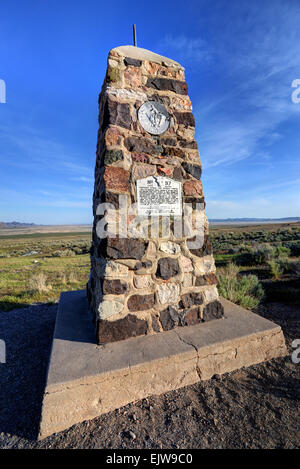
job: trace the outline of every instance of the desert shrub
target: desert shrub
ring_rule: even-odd
[[[45,282],[47,282],[47,278],[45,274],[41,273],[40,273],[30,278],[28,284],[28,288],[29,290],[32,294],[39,293],[47,292],[53,288]]]
[[[282,267],[283,272],[295,275],[296,277],[300,277],[300,262],[290,260],[286,258],[282,259],[279,260],[281,269]]]
[[[273,259],[276,255],[276,251],[274,247],[268,244],[258,245],[252,247],[250,246],[245,246],[244,251],[238,255],[236,260],[239,265],[259,265],[264,264]]]
[[[284,243],[284,246],[288,248],[290,250],[290,254],[293,256],[299,256],[300,254],[300,241],[291,241]]]
[[[280,257],[288,257],[291,253],[290,249],[286,247],[285,247],[280,244],[281,245],[276,246],[275,251],[275,256]]]
[[[52,257],[71,257],[76,255],[74,251],[70,249],[65,249],[63,250],[59,250],[55,251],[52,253]]]
[[[258,306],[264,295],[263,289],[258,279],[255,275],[239,276],[239,267],[231,263],[224,268],[219,270],[217,275],[218,277],[218,290],[220,295],[229,300],[239,305],[248,309],[252,309]]]
[[[283,272],[283,268],[280,263],[280,262],[273,260],[269,261],[268,260],[268,264],[270,272],[272,276],[275,280],[278,280],[282,274]]]
[[[79,282],[75,273],[74,272],[70,272],[69,277],[69,283],[79,283]]]

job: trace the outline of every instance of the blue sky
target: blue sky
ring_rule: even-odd
[[[300,78],[300,0],[209,0],[181,2],[171,1],[102,2],[98,0],[11,0],[0,6],[0,78],[6,82],[6,104],[0,104],[0,220],[30,222],[47,224],[88,223],[92,221],[91,204],[97,130],[97,99],[105,73],[108,50],[114,47],[132,43],[132,22],[137,24],[138,45],[177,60],[186,67],[186,77],[196,119],[196,134],[203,166],[203,182],[207,203],[207,213],[210,218],[243,217],[273,217],[300,216],[300,105],[292,102],[292,81]]]

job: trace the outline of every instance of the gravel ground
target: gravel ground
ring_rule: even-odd
[[[299,448],[299,375],[300,365],[292,364],[290,356],[215,377],[211,380],[137,402],[93,420],[75,425],[68,430],[54,435],[40,442],[35,441],[37,433],[47,366],[56,313],[56,305],[37,305],[0,314],[0,338],[5,340],[7,349],[7,364],[0,364],[0,448],[181,448]],[[290,353],[292,340],[300,337],[300,306],[272,303],[261,307],[259,313],[279,324],[283,327]]]

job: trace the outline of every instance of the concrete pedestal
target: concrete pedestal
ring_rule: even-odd
[[[222,298],[225,314],[224,318],[193,326],[177,328],[170,331],[130,339],[101,346],[97,346],[88,307],[85,290],[62,293],[59,305],[47,380],[42,410],[39,439],[68,428],[76,423],[93,418],[150,395],[159,394],[211,378],[215,374],[221,374],[281,356],[286,355],[286,347],[281,327]]]

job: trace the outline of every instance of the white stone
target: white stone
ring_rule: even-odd
[[[195,261],[194,264],[195,265],[194,272],[196,276],[201,275],[203,275],[209,273],[213,273],[216,271],[213,256],[209,255],[211,256],[206,256],[202,258],[198,261]]]
[[[165,253],[172,254],[176,254],[180,252],[180,246],[177,244],[170,241],[165,242],[161,243],[160,248],[161,251]]]
[[[146,101],[148,96],[144,93],[133,90],[123,89],[125,88],[119,88],[119,89],[111,87],[107,87],[106,92],[107,94],[112,95],[120,99],[131,99],[137,101]]]
[[[192,286],[192,279],[193,281],[192,274],[190,273],[185,273],[183,277],[183,287],[188,287]]]
[[[193,270],[193,265],[191,259],[190,259],[186,257],[181,255],[179,258],[180,265],[183,272],[192,272]]]
[[[216,287],[212,287],[205,289],[203,292],[204,298],[206,303],[208,303],[214,301],[218,299],[218,292]]]
[[[114,300],[103,300],[100,305],[98,309],[100,319],[106,319],[110,317],[111,316],[118,314],[122,311],[124,305],[121,303]]]
[[[150,287],[153,283],[150,275],[138,275],[134,277],[134,286],[139,289],[146,288]]]
[[[128,276],[128,272],[129,270],[127,266],[123,265],[111,260],[107,261],[103,259],[96,260],[95,258],[95,266],[96,272],[98,277],[115,278],[127,278]]]
[[[157,288],[158,298],[161,304],[172,303],[177,303],[179,299],[180,288],[178,284],[173,283],[169,283],[167,284],[159,284]]]

